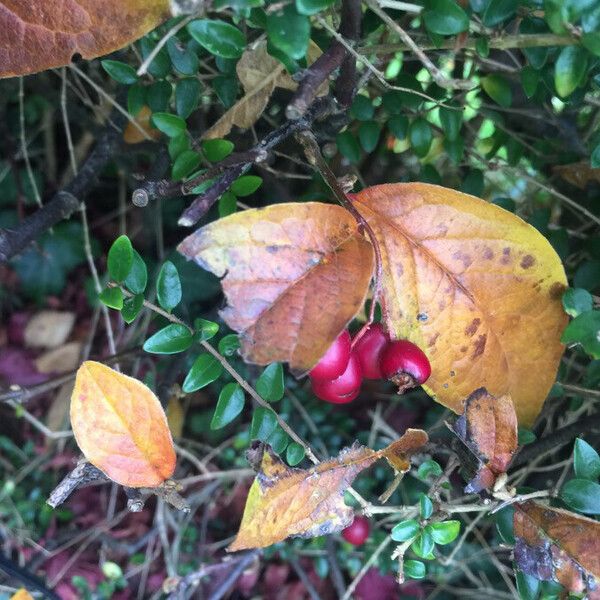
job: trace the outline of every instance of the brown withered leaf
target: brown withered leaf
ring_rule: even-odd
[[[307,469],[290,468],[278,458],[267,444],[256,443],[248,453],[248,460],[258,472],[249,492],[240,528],[235,540],[226,550],[231,551],[268,546],[291,536],[302,537],[315,537],[339,531],[349,525],[354,516],[354,511],[344,503],[343,494],[358,474],[381,458],[385,458],[397,468],[408,471],[410,455],[428,441],[425,431],[409,429],[400,439],[380,451],[375,451],[355,443],[352,447],[342,450],[337,457]]]
[[[222,138],[229,134],[234,125],[242,129],[247,129],[253,125],[264,111],[273,92],[277,87],[294,91],[298,85],[287,72],[282,63],[268,54],[266,42],[261,42],[255,46],[245,51],[236,66],[237,75],[246,94],[220,117],[221,118],[202,135],[206,139]],[[321,54],[319,47],[311,41],[307,53],[307,61],[310,66]],[[329,85],[327,81],[320,86],[317,95],[323,95],[327,93]]]
[[[394,339],[408,339],[422,348],[431,362],[432,375],[423,387],[436,401],[461,414],[464,400],[473,390],[483,386],[496,396],[511,395],[520,424],[530,425],[538,414],[556,375],[558,364],[564,348],[559,339],[568,320],[560,301],[567,282],[561,261],[550,244],[536,229],[508,211],[475,197],[443,187],[424,183],[400,183],[368,187],[352,196],[354,206],[370,224],[379,242],[384,270],[382,281],[382,307],[387,328]]]
[[[186,238],[178,247],[179,252],[220,277],[228,305],[221,313],[226,323],[240,334],[242,354],[247,361],[263,365],[286,360],[294,370],[305,372],[312,368],[364,303],[373,270],[374,261],[372,248],[359,231],[356,222],[349,212],[339,206],[311,202],[272,205],[266,208],[248,210],[226,217],[201,228]]]
[[[593,168],[588,161],[582,161],[580,162],[562,165],[555,165],[552,170],[570,184],[580,189],[585,189],[590,182],[600,183],[600,168]]]
[[[151,122],[152,112],[148,106],[143,106],[135,116],[134,121],[128,121],[123,134],[123,139],[126,144],[136,144],[150,140],[158,140],[161,136],[161,132],[153,126]]]
[[[498,476],[506,472],[518,445],[518,425],[513,403],[509,396],[503,396],[496,398],[487,392],[486,388],[480,388],[471,394],[466,400],[464,413],[456,421],[454,425],[454,431],[475,456],[478,462],[478,469],[474,477],[467,485],[465,489],[466,493],[475,493],[492,488]]]
[[[112,52],[139,38],[170,16],[168,0],[47,0],[0,0],[0,77],[9,77],[28,74],[69,64],[75,54],[79,54],[86,60]]]
[[[518,569],[541,580],[558,582],[571,592],[579,593],[586,592],[587,600],[600,600],[600,522],[560,509],[544,506],[532,501],[519,504],[515,504],[514,523],[515,546],[514,551],[515,563]]]

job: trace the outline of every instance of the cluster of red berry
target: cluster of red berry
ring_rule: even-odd
[[[431,374],[431,366],[424,352],[414,344],[406,340],[391,341],[381,324],[374,324],[353,344],[349,333],[346,329],[341,333],[318,363],[309,373],[313,390],[316,396],[330,403],[341,404],[350,402],[358,396],[363,379],[387,379],[398,385],[399,393],[417,385],[423,384]]]

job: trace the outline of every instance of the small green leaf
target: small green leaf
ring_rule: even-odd
[[[420,514],[423,519],[429,519],[433,512],[433,504],[430,498],[426,494],[421,494],[419,502],[420,508]]]
[[[446,138],[452,141],[456,140],[459,136],[463,118],[463,112],[462,108],[457,106],[455,108],[445,107],[440,107],[439,112],[440,121],[445,134]]]
[[[197,108],[200,95],[200,84],[197,79],[191,78],[186,78],[178,81],[175,88],[175,102],[177,114],[182,118],[185,119]]]
[[[124,303],[124,298],[123,293],[121,289],[117,287],[108,287],[103,290],[99,295],[99,300],[105,305],[110,308],[118,310],[122,310]]]
[[[228,156],[234,150],[234,144],[228,140],[222,139],[213,139],[209,140],[202,141],[202,149],[206,158],[211,162],[219,162]]]
[[[234,181],[231,187],[231,192],[237,196],[242,197],[250,195],[256,191],[259,188],[263,181],[261,177],[252,175],[240,176],[236,181]]]
[[[465,11],[453,0],[427,0],[426,7],[422,14],[425,27],[431,32],[441,35],[454,35],[467,30],[469,25],[469,18]]]
[[[565,484],[561,490],[559,496],[570,508],[584,514],[600,515],[600,484],[585,479],[572,479]]]
[[[277,419],[273,411],[269,409],[261,407],[259,407],[254,410],[250,431],[250,435],[252,439],[257,439],[266,442],[277,426]]]
[[[168,147],[169,156],[173,161],[176,160],[179,155],[185,151],[191,149],[190,141],[188,136],[185,133],[174,137],[169,140]]]
[[[516,12],[519,3],[518,0],[491,0],[487,6],[482,18],[483,24],[487,27],[493,27],[512,17]]]
[[[590,163],[592,168],[600,168],[600,142],[594,149],[592,152],[590,159]]]
[[[230,215],[235,213],[237,209],[237,199],[235,195],[229,191],[228,191],[223,194],[219,200],[218,207],[219,217],[222,218]]]
[[[172,114],[164,112],[155,112],[151,118],[152,124],[158,129],[169,137],[175,137],[180,135],[186,131],[186,122],[181,118]]]
[[[431,523],[427,528],[433,540],[436,544],[445,545],[454,541],[457,537],[460,531],[460,521],[456,520],[449,520],[441,522]]]
[[[157,332],[144,343],[143,348],[146,352],[157,354],[173,354],[181,352],[188,349],[191,345],[193,341],[193,336],[187,327],[179,324],[170,324]]]
[[[584,33],[581,37],[581,42],[583,46],[596,56],[600,56],[600,32],[594,31],[595,32]]]
[[[491,74],[482,78],[481,83],[484,90],[491,99],[504,108],[509,108],[512,103],[512,91],[509,83],[503,76],[496,74]]]
[[[586,352],[596,359],[600,358],[600,311],[595,310],[586,312],[578,316],[568,324],[561,337],[561,342],[567,344],[577,343],[581,345]]]
[[[295,442],[291,442],[287,448],[286,455],[286,459],[289,465],[293,467],[300,463],[303,459],[305,455],[305,451],[303,447],[299,444]]]
[[[145,263],[140,254],[133,248],[133,262],[130,270],[124,281],[125,286],[134,294],[141,294],[145,291],[147,283],[147,268]]]
[[[239,58],[242,54],[246,45],[246,39],[243,33],[237,28],[230,24],[220,20],[199,19],[193,21],[187,25],[187,30],[193,38],[211,54],[225,58]]]
[[[236,334],[228,334],[221,339],[218,344],[218,349],[220,354],[227,357],[233,356],[237,351],[240,347],[240,343],[239,338]]]
[[[411,548],[416,555],[420,558],[424,559],[429,560],[432,554],[433,550],[435,546],[433,538],[429,532],[425,529],[420,533],[411,545]]]
[[[554,77],[555,87],[557,92],[560,97],[564,98],[570,95],[584,80],[587,68],[587,54],[586,50],[579,46],[567,46],[562,49],[555,63]]]
[[[361,145],[365,152],[370,153],[377,147],[381,130],[379,124],[375,121],[366,121],[360,124],[358,134]]]
[[[212,81],[212,86],[218,98],[225,108],[229,108],[233,106],[236,100],[238,91],[238,80],[235,76],[223,75],[215,77]]]
[[[436,461],[432,460],[425,460],[419,467],[417,473],[419,479],[424,480],[431,476],[437,477],[441,475],[443,471],[440,465]]]
[[[276,454],[281,455],[286,449],[290,441],[288,434],[283,430],[278,423],[274,430],[271,434],[266,441],[272,448]]]
[[[161,80],[155,82],[146,89],[147,103],[153,113],[162,113],[167,110],[173,90],[171,83],[166,80]]]
[[[144,298],[142,294],[138,294],[132,297],[124,299],[123,307],[121,311],[121,315],[124,321],[129,324],[129,323],[133,322],[141,310],[143,306]]]
[[[425,564],[421,561],[415,560],[409,559],[411,560],[405,560],[403,566],[403,570],[405,577],[412,579],[423,579],[426,574],[426,568]]]
[[[200,389],[210,384],[220,377],[223,372],[223,366],[212,354],[204,353],[197,357],[187,375],[182,386],[182,390],[187,393],[191,393]]]
[[[171,60],[165,48],[162,48],[153,58],[148,68],[148,72],[154,77],[158,79],[163,79],[169,75],[171,68]],[[157,43],[151,40],[148,35],[140,39],[140,48],[142,57],[145,61],[154,50],[155,50]]]
[[[298,13],[295,6],[291,4],[286,4],[282,10],[272,12],[267,15],[267,21],[266,26],[269,42],[292,59],[299,60],[305,57],[307,50],[310,37],[310,22],[309,17]]]
[[[101,67],[108,73],[111,78],[120,83],[125,84],[134,84],[139,80],[135,70],[129,65],[120,61],[110,60],[101,60]]]
[[[518,428],[518,445],[525,445],[531,443],[537,439],[535,434],[530,430],[520,426]]]
[[[519,598],[521,600],[536,600],[539,595],[541,584],[540,580],[536,579],[536,578],[519,570],[516,569],[515,576]]]
[[[338,134],[336,138],[336,144],[339,151],[348,161],[355,163],[360,159],[361,153],[360,147],[354,135],[348,130]]]
[[[530,98],[534,95],[537,89],[541,76],[539,72],[532,67],[528,65],[521,69],[520,76],[523,89],[527,97]]]
[[[394,526],[391,531],[391,539],[398,542],[403,542],[413,538],[418,535],[421,529],[419,524],[416,520],[412,519],[410,520],[406,520],[399,523]]]
[[[174,68],[180,73],[184,75],[188,75],[192,76],[198,74],[199,64],[199,60],[197,55],[192,48],[193,42],[185,46],[181,44],[177,37],[174,36],[169,38],[166,45],[168,53]]]
[[[161,307],[168,311],[170,311],[180,303],[182,296],[182,290],[179,276],[176,266],[170,261],[165,261],[158,275],[156,287],[158,301]]]
[[[134,258],[132,245],[130,239],[125,235],[120,235],[113,243],[108,253],[107,265],[109,274],[112,280],[118,282],[122,282],[128,275],[133,265]]]
[[[201,156],[196,152],[191,150],[187,150],[178,155],[172,167],[172,178],[177,181],[184,179],[195,171],[199,166],[201,162]]]
[[[476,51],[479,56],[486,59],[489,55],[489,40],[485,37],[477,37],[475,44]]]
[[[409,122],[407,117],[404,115],[396,115],[391,117],[388,121],[388,127],[390,131],[395,138],[401,139],[405,139],[408,133]]]
[[[196,332],[194,336],[197,342],[206,341],[213,338],[217,334],[219,330],[219,324],[215,322],[201,318],[196,318],[194,321],[194,327]]]
[[[511,546],[515,544],[514,531],[514,506],[507,506],[496,513],[496,528],[502,541],[506,544]]]
[[[283,369],[281,363],[272,363],[265,368],[257,380],[255,388],[259,395],[264,399],[270,402],[280,401],[284,393],[284,384]]]
[[[417,156],[422,158],[426,156],[430,149],[433,138],[432,130],[430,125],[427,120],[421,117],[419,117],[412,121],[409,127],[408,137],[412,148]]]
[[[310,16],[322,11],[328,8],[334,4],[336,0],[295,0],[297,12],[301,14]]]
[[[570,316],[574,318],[585,312],[593,310],[593,297],[588,291],[582,288],[568,288],[563,295],[562,301],[565,312]]]
[[[135,117],[146,103],[146,90],[145,86],[141,85],[140,83],[136,83],[128,89],[127,103],[127,107],[128,111],[131,115]]]
[[[224,385],[220,393],[217,404],[211,421],[210,428],[214,430],[223,428],[234,420],[243,410],[245,402],[245,397],[244,392],[240,385],[234,382]]]
[[[350,109],[350,116],[354,119],[365,121],[372,119],[375,111],[374,107],[370,98],[359,93],[355,98]]]
[[[600,477],[600,457],[597,451],[583,439],[578,438],[575,442],[573,455],[574,459],[574,470],[577,478],[595,481]]]

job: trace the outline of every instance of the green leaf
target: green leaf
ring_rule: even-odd
[[[168,147],[169,156],[173,161],[177,159],[178,156],[185,151],[191,149],[190,141],[188,135],[185,133],[174,137],[169,140]]]
[[[405,560],[403,566],[403,570],[405,577],[412,579],[423,579],[426,574],[426,568],[425,564],[421,561],[415,560],[409,559],[411,560]]]
[[[133,262],[128,274],[124,280],[124,284],[133,294],[141,294],[145,291],[147,283],[147,268],[145,263],[140,254],[133,248]]]
[[[440,121],[445,134],[446,138],[452,141],[456,140],[459,136],[463,118],[463,109],[457,105],[455,108],[445,107],[440,107],[439,112]]]
[[[197,108],[200,95],[200,83],[195,78],[186,78],[178,81],[175,88],[175,102],[177,114],[182,118],[185,119]]]
[[[252,175],[245,175],[240,177],[235,181],[233,183],[231,187],[231,192],[237,196],[242,197],[250,195],[256,191],[259,188],[263,181],[261,177]]]
[[[270,402],[280,401],[284,393],[284,384],[283,369],[281,363],[272,363],[265,368],[257,380],[255,387],[259,395],[264,399]]]
[[[336,0],[295,0],[296,11],[302,15],[306,15],[310,16],[328,8],[334,4]]]
[[[197,357],[187,375],[182,386],[182,390],[187,393],[191,393],[200,389],[210,384],[220,377],[223,372],[223,366],[212,354],[204,353]]]
[[[202,141],[202,149],[207,160],[211,162],[219,162],[228,156],[234,150],[234,144],[228,140],[222,139],[213,139],[209,140]]]
[[[600,168],[600,142],[595,148],[592,153],[590,159],[590,163],[592,168]]]
[[[179,276],[176,266],[170,261],[165,261],[158,275],[156,287],[158,301],[161,307],[168,311],[170,311],[180,303],[182,296],[182,290]]]
[[[561,339],[562,343],[569,344],[576,343],[581,345],[585,351],[594,358],[600,358],[600,311],[593,310],[583,313],[570,322],[562,335]]]
[[[122,282],[128,275],[133,265],[134,256],[131,242],[126,235],[122,235],[114,241],[109,250],[107,262],[108,272],[111,279],[117,282]]]
[[[585,312],[593,310],[593,297],[588,291],[582,288],[568,288],[563,295],[562,301],[565,312],[570,316],[574,318]]]
[[[166,45],[169,56],[174,67],[178,72],[184,75],[194,75],[198,73],[199,67],[199,61],[198,57],[191,47],[193,43],[183,47],[178,39],[174,36],[169,38]]]
[[[110,60],[101,60],[101,65],[111,78],[122,84],[134,84],[139,80],[135,70],[129,65],[120,61]]]
[[[193,21],[187,25],[187,30],[193,38],[211,54],[225,58],[239,58],[242,54],[246,45],[246,39],[243,33],[237,28],[230,24],[220,20],[199,19]]]
[[[469,18],[465,11],[453,0],[428,0],[426,4],[426,9],[422,14],[423,20],[426,28],[431,32],[441,35],[454,35],[467,30],[469,26]]]
[[[423,462],[419,467],[417,473],[419,479],[424,480],[431,476],[437,477],[441,475],[443,471],[440,465],[435,461],[430,459]]]
[[[411,545],[411,548],[416,555],[420,558],[426,559],[430,559],[435,546],[432,535],[426,530],[422,530],[421,532],[414,541]]]
[[[485,37],[477,37],[475,44],[476,51],[479,56],[486,59],[489,55],[489,40]]]
[[[155,55],[148,68],[148,72],[154,77],[158,79],[163,79],[169,75],[171,68],[171,60],[165,48],[163,48]],[[142,57],[145,61],[151,53],[155,50],[157,43],[152,41],[147,35],[140,40],[140,46]]]
[[[413,538],[418,535],[421,529],[421,528],[417,520],[412,519],[410,520],[406,520],[399,523],[394,526],[391,531],[391,539],[398,542],[403,542]]]
[[[395,137],[399,139],[403,139],[407,137],[409,124],[408,118],[404,115],[395,115],[388,120],[388,127],[390,131]]]
[[[504,108],[509,108],[512,103],[512,91],[509,83],[503,76],[496,74],[491,74],[482,78],[481,83],[484,90],[491,99]]]
[[[151,118],[152,124],[158,129],[169,137],[175,137],[180,135],[186,131],[186,123],[181,117],[164,112],[155,112]]]
[[[185,150],[178,155],[172,167],[172,178],[175,180],[181,180],[188,176],[197,169],[201,162],[201,156],[196,152],[192,150]]]
[[[514,506],[507,506],[496,513],[496,528],[502,541],[506,544],[511,546],[515,544],[514,531]]]
[[[548,58],[550,48],[544,47],[534,47],[530,48],[523,48],[522,51],[525,55],[531,67],[539,71],[545,64]],[[542,19],[536,18],[526,18],[528,17],[522,19],[519,28],[519,33],[527,35],[534,34],[548,33],[548,26]],[[546,17],[548,16],[548,12],[546,12]]]
[[[419,501],[421,518],[425,519],[429,519],[433,512],[433,504],[430,498],[426,494],[421,494]]]
[[[288,434],[283,430],[278,423],[274,430],[271,434],[266,441],[272,448],[276,454],[281,455],[286,449],[290,441]]]
[[[161,113],[167,110],[173,90],[171,83],[165,80],[161,80],[155,82],[147,88],[146,95],[148,105],[153,113]]]
[[[600,515],[600,484],[585,479],[572,479],[565,484],[561,490],[559,496],[570,508],[584,514]]]
[[[445,545],[454,541],[457,537],[460,531],[460,521],[456,520],[449,520],[441,522],[431,523],[427,528],[433,540],[436,544]]]
[[[124,321],[129,324],[129,323],[133,322],[141,310],[143,306],[144,298],[142,294],[138,294],[132,297],[124,299],[123,307],[121,311],[121,315]]]
[[[221,218],[234,214],[237,210],[237,199],[235,195],[229,191],[228,191],[223,194],[219,200],[218,205],[218,210],[220,219]]]
[[[239,338],[237,334],[228,334],[221,339],[218,344],[218,349],[220,354],[227,357],[233,356],[240,347],[240,343]]]
[[[128,112],[135,117],[146,103],[146,90],[145,86],[141,85],[140,83],[136,83],[128,89],[127,104]]]
[[[486,27],[493,27],[512,17],[516,12],[519,3],[518,0],[491,0],[488,5],[482,17],[483,23]]]
[[[430,125],[427,120],[421,117],[418,117],[410,123],[408,135],[411,146],[414,152],[418,157],[423,158],[428,154],[433,138],[432,130]]]
[[[570,95],[580,84],[585,78],[587,67],[587,54],[585,50],[579,46],[567,46],[562,49],[555,64],[554,79],[556,91],[560,97],[564,98]]]
[[[212,81],[212,86],[218,98],[226,109],[233,106],[236,100],[238,91],[238,81],[237,77],[226,75],[215,77]]]
[[[528,65],[521,69],[520,75],[521,81],[522,86],[527,98],[531,98],[535,93],[538,87],[539,82],[541,78],[540,73],[532,67]]]
[[[266,442],[277,426],[277,419],[273,411],[269,409],[261,407],[259,407],[254,410],[250,431],[250,435],[251,439],[257,439]]]
[[[348,130],[338,134],[336,138],[336,144],[339,151],[348,161],[355,163],[360,159],[361,153],[360,147],[354,135]]]
[[[299,14],[294,5],[288,4],[281,10],[267,14],[267,28],[268,39],[270,43],[292,59],[299,60],[305,57],[307,50],[310,37],[310,19],[305,15]]]
[[[108,307],[118,310],[122,310],[124,303],[124,298],[123,293],[121,289],[117,287],[108,287],[101,291],[98,297],[101,302]]]
[[[201,318],[196,318],[194,321],[194,328],[196,332],[194,336],[195,340],[200,342],[202,341],[206,341],[213,338],[219,331],[219,327],[218,323],[208,320]]]
[[[575,441],[573,456],[574,458],[574,469],[576,477],[580,479],[585,479],[595,481],[600,477],[600,457],[597,451],[583,439],[579,438]]]
[[[519,570],[515,570],[516,585],[520,600],[536,600],[539,595],[541,584],[540,580],[539,580],[534,577]]]
[[[238,383],[232,382],[225,385],[220,392],[217,404],[211,421],[210,428],[214,430],[222,428],[232,422],[243,410],[245,402],[245,398],[244,391]]]
[[[581,42],[583,46],[596,56],[600,56],[600,32],[594,31],[595,32],[584,33],[581,37]]]
[[[193,336],[187,327],[179,324],[170,324],[157,332],[144,343],[143,348],[146,352],[157,354],[173,354],[181,352],[188,349],[191,345],[193,341]]]
[[[520,426],[518,428],[518,445],[525,445],[531,443],[537,439],[536,435],[530,430]]]
[[[379,125],[376,121],[366,121],[360,124],[358,134],[361,145],[366,153],[370,153],[375,149],[379,140],[381,129]]]
[[[291,442],[287,448],[286,455],[286,459],[289,465],[293,467],[300,463],[303,459],[305,455],[305,451],[303,447],[299,444],[295,442]]]
[[[354,119],[365,121],[372,119],[375,111],[374,107],[370,98],[359,93],[355,98],[350,109],[350,116]]]

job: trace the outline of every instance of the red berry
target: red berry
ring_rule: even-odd
[[[370,530],[370,524],[368,519],[364,516],[356,516],[353,522],[347,528],[342,531],[342,537],[350,543],[356,546],[362,545],[368,538]]]
[[[350,402],[358,396],[362,380],[362,374],[359,361],[354,353],[352,353],[348,362],[346,370],[337,378],[328,380],[311,378],[313,392],[316,396],[325,401],[336,404],[341,404]]]
[[[348,366],[351,350],[351,339],[348,330],[344,330],[336,339],[316,365],[312,369],[309,374],[312,379],[318,379],[329,380],[334,379],[342,375]]]
[[[381,379],[383,376],[380,363],[382,353],[384,349],[390,341],[389,337],[381,324],[377,323],[370,326],[367,330],[355,343],[353,347],[353,351],[357,356],[360,362],[364,379]]]
[[[410,388],[424,383],[429,377],[431,373],[431,366],[427,357],[423,351],[416,345],[406,340],[392,341],[383,351],[381,359],[381,370],[384,377],[394,382],[399,388],[398,392],[401,393]]]

